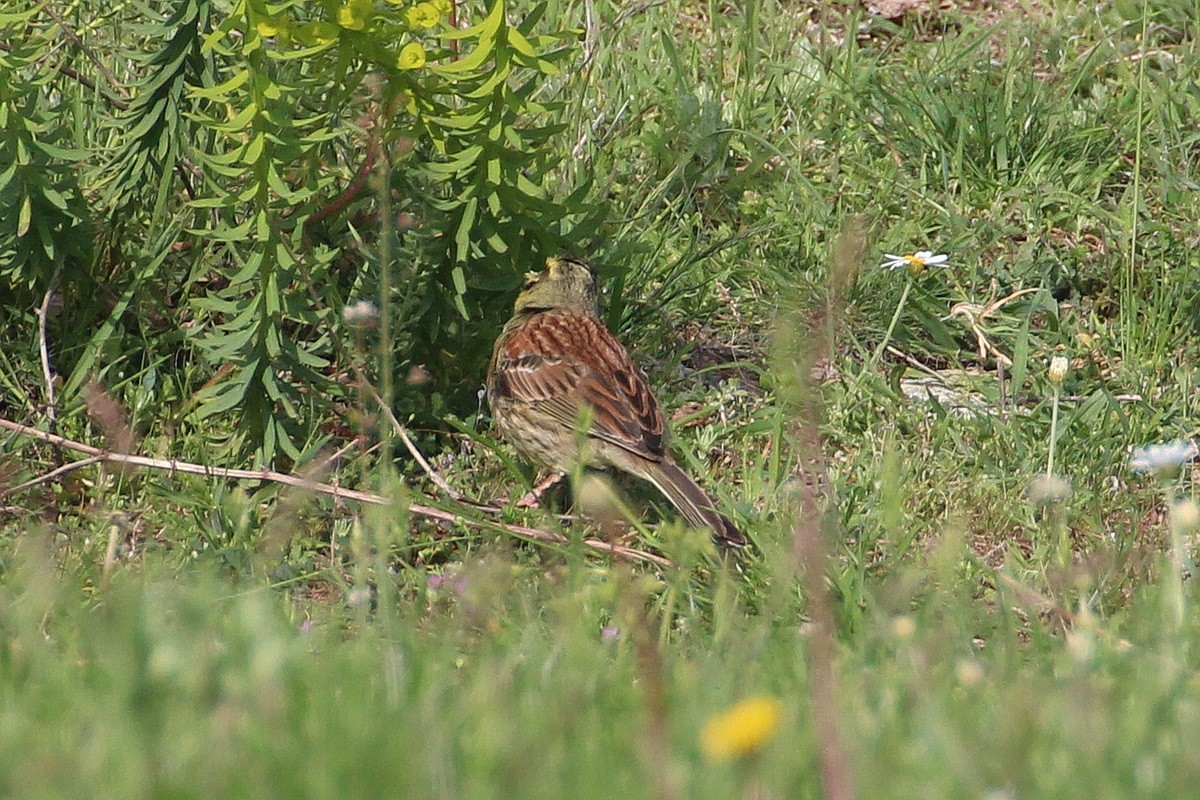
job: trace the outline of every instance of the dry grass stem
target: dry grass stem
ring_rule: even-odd
[[[379,505],[391,504],[394,500],[379,494],[315,482],[300,476],[262,469],[254,470],[212,467],[171,459],[161,459],[108,451],[0,418],[0,428],[37,439],[62,448],[89,454],[100,462],[122,464],[177,473],[194,474],[212,478],[267,481],[297,487],[338,498]],[[519,538],[552,544],[566,544],[570,540],[562,534],[524,526],[474,519],[452,512],[420,504],[408,504],[407,511],[422,518],[450,525],[462,525],[477,529],[503,531]],[[590,549],[661,567],[671,567],[674,563],[663,556],[587,537],[581,542]],[[0,490],[0,498],[13,493],[14,489]]]

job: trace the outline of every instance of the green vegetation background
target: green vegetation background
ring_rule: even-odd
[[[1198,12],[1190,2],[973,4],[885,19],[851,3],[438,3],[436,26],[404,2],[95,2],[0,9],[0,417],[102,447],[201,464],[275,469],[388,495],[391,504],[363,507],[271,483],[92,465],[12,492],[74,457],[7,429],[0,441],[0,795],[30,797],[810,797],[822,794],[821,765],[841,761],[862,797],[1192,797],[1200,780],[1200,633],[1190,572],[1193,529],[1174,503],[1195,494],[1191,470],[1140,478],[1127,469],[1130,447],[1196,435]],[[566,534],[566,544],[531,543],[491,526],[435,525],[405,509],[415,499],[482,520],[487,514],[446,499],[397,443],[371,392],[376,386],[445,480],[475,499],[518,497],[533,476],[492,439],[476,393],[487,352],[523,272],[560,249],[588,255],[605,277],[607,319],[645,367],[671,417],[679,452],[755,539],[739,570],[727,569],[638,486],[620,485],[648,522],[630,542],[673,558],[674,568],[629,567],[585,550],[592,527],[506,506],[499,518]],[[798,444],[818,428],[826,459],[830,561],[825,579],[798,576],[794,540],[823,526],[794,524],[801,488],[820,474]],[[701,730],[746,697],[771,697],[783,713],[739,758],[706,756]],[[879,269],[886,253],[946,252],[951,267],[915,276]],[[1030,502],[1051,453],[1070,492]],[[1055,354],[1070,360],[1054,426],[1046,364]],[[365,299],[379,311],[373,325],[350,325],[342,310]],[[829,587],[832,629],[810,602]],[[331,467],[311,465],[354,440]]]

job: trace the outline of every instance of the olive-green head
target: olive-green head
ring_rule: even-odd
[[[595,274],[587,264],[567,255],[547,258],[545,271],[526,273],[526,281],[515,302],[515,313],[519,315],[549,310],[565,310],[590,316],[598,316],[598,292]]]

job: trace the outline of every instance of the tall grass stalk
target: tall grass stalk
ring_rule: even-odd
[[[1139,224],[1141,200],[1141,168],[1143,153],[1145,86],[1145,68],[1148,45],[1146,39],[1148,30],[1149,10],[1149,0],[1143,0],[1141,11],[1141,32],[1139,41],[1137,74],[1135,136],[1133,160],[1132,191],[1129,215],[1129,238],[1128,255],[1122,272],[1120,314],[1122,329],[1122,349],[1124,358],[1132,360],[1138,353],[1143,332],[1139,320],[1139,308],[1141,304],[1137,295],[1137,267]]]
[[[906,278],[906,282],[898,303],[883,337],[872,355],[867,367],[868,372],[873,372],[890,342],[899,319],[905,307],[914,280],[911,275]]]

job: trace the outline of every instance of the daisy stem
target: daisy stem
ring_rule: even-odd
[[[890,341],[900,316],[904,308],[913,283],[911,275],[907,281],[885,334],[874,353],[868,365],[868,371],[873,371]]]
[[[1166,583],[1165,592],[1167,596],[1166,608],[1168,623],[1173,631],[1178,633],[1182,628],[1186,613],[1186,604],[1183,583],[1186,557],[1181,526],[1173,519],[1169,526],[1171,535],[1170,578]],[[1167,506],[1169,508],[1175,503],[1168,492]]]
[[[1048,478],[1053,475],[1056,444],[1059,409],[1060,390],[1058,385],[1053,386],[1052,407],[1052,415],[1050,432],[1048,462],[1046,474]]]

